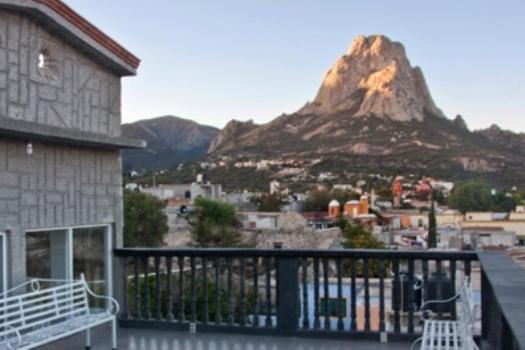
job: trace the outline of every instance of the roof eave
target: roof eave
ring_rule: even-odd
[[[30,141],[40,141],[48,143],[70,144],[71,145],[94,148],[115,149],[141,149],[146,147],[146,142],[142,140],[125,138],[94,133],[77,130],[67,129],[26,121],[0,117],[0,136],[3,136]]]
[[[62,37],[70,44],[89,55],[111,69],[120,76],[131,76],[135,75],[140,64],[140,60],[75,12],[66,5],[59,1],[53,0],[0,0],[0,8],[19,11],[27,14],[43,24],[51,31],[58,34]],[[64,13],[69,14],[82,23],[85,27],[72,23],[70,19],[66,18]],[[88,34],[88,29],[92,29],[92,33]],[[61,6],[54,9],[50,6]],[[62,14],[56,11],[62,9]],[[101,44],[103,41],[105,45]]]

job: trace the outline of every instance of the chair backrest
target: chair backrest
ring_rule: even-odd
[[[72,281],[59,286],[33,291],[18,295],[0,299],[0,340],[3,339],[15,329],[22,334],[53,324],[59,323],[78,316],[89,314],[88,296],[85,287],[85,282],[81,281]]]
[[[461,339],[464,341],[463,348],[468,350],[472,349],[476,349],[475,345],[473,341],[476,318],[477,306],[473,298],[473,293],[470,281],[467,279],[461,284],[459,303],[460,301],[459,309],[458,318],[461,335]]]

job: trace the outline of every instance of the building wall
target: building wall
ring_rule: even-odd
[[[245,229],[269,229],[274,230],[278,229],[278,214],[272,214],[268,215],[255,213],[246,213],[242,215],[242,224]]]
[[[120,104],[121,100],[121,87],[120,78],[67,44],[59,37],[52,34],[25,15],[3,10],[0,14],[0,117],[6,117],[39,123],[64,128],[104,134],[114,136],[120,136],[121,130]],[[45,68],[38,68],[39,56],[43,51],[47,54],[49,65]]]
[[[409,215],[410,223],[410,227],[415,228],[421,227],[426,228],[428,227],[428,214],[411,214]]]
[[[463,216],[461,213],[457,212],[446,212],[444,213],[436,214],[436,223],[438,227],[443,228],[443,227],[454,228],[458,229],[461,228],[463,221]]]
[[[115,224],[117,244],[121,244],[122,206],[122,181],[119,151],[104,151],[38,143],[33,143],[34,153],[29,156],[26,152],[26,143],[14,140],[0,140],[0,231],[9,232],[12,284],[19,284],[25,277],[25,232],[30,229],[50,228],[94,224]]]
[[[15,285],[25,280],[25,232],[29,229],[40,229],[91,224],[113,224],[115,245],[122,245],[122,199],[121,160],[120,151],[95,149],[40,142],[24,139],[8,139],[3,136],[0,140],[0,231],[7,231],[10,247],[10,284]],[[12,118],[61,128],[120,137],[121,129],[120,105],[121,95],[120,77],[103,67],[39,25],[28,16],[5,10],[0,10],[0,118]],[[40,53],[45,53],[47,64],[42,68],[38,67]],[[32,142],[34,153],[28,156],[26,149],[28,141]]]
[[[463,221],[463,228],[476,227],[501,227],[505,231],[514,232],[517,238],[521,239],[525,238],[525,220],[504,220],[486,221]]]
[[[491,221],[492,219],[492,212],[466,212],[464,216],[464,220],[465,222],[474,221]]]
[[[252,244],[258,248],[273,248],[274,243],[283,243],[283,248],[298,249],[326,249],[336,247],[340,247],[343,239],[341,229],[336,227],[320,230],[315,230],[309,227],[305,227],[299,230],[288,231],[284,230],[251,230],[243,232],[243,236],[246,242]]]
[[[463,235],[464,243],[471,244],[477,249],[485,247],[496,247],[500,246],[507,247],[511,247],[515,246],[516,236],[514,232],[501,231],[503,232],[464,232]]]
[[[525,212],[511,212],[509,215],[509,220],[521,220],[525,221]]]

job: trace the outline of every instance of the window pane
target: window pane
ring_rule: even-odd
[[[106,227],[99,228],[82,228],[73,230],[73,277],[76,279],[80,278],[80,274],[83,273],[92,290],[98,294],[106,294],[105,289],[105,237]]]
[[[6,279],[6,268],[4,260],[6,257],[4,254],[4,250],[6,250],[5,246],[6,242],[4,236],[0,236],[0,292],[4,292],[7,288],[5,281]]]
[[[26,275],[28,279],[35,278],[52,279],[63,280],[67,278],[67,235],[67,231],[63,230],[53,231],[32,232],[26,234]],[[48,282],[40,285],[44,287],[49,286]]]

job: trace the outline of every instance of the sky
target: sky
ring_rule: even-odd
[[[244,120],[252,119],[257,123],[267,122],[284,113],[293,113],[314,97],[325,73],[338,57],[347,52],[353,38],[360,34],[383,34],[404,44],[411,64],[422,68],[434,101],[451,118],[460,113],[471,129],[483,128],[495,123],[506,129],[525,132],[525,1],[446,0],[434,1],[409,0],[405,1],[377,0],[220,0],[149,0],[64,0],[73,8],[140,58],[142,62],[136,77],[125,78],[123,82],[123,121],[128,122],[164,115],[174,115],[221,128],[231,119]]]

